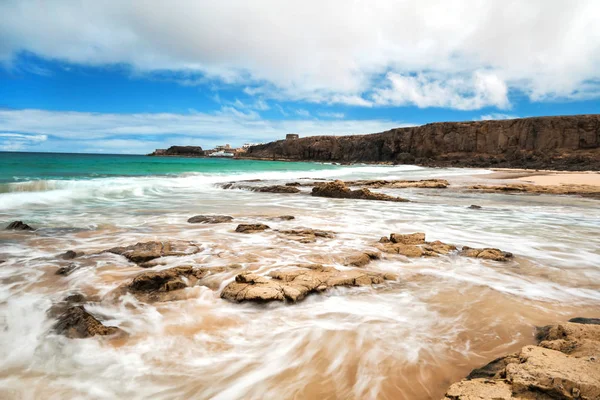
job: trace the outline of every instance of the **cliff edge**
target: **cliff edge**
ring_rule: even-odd
[[[432,166],[525,168],[567,170],[600,170],[600,114],[586,115],[526,118],[522,119],[433,123],[415,127],[393,129],[385,132],[365,135],[337,136],[318,136],[278,141],[250,147],[244,158],[344,162],[383,162]]]

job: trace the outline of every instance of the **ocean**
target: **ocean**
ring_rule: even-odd
[[[0,229],[13,220],[22,220],[36,229],[32,232],[0,231],[0,362],[0,398],[95,398],[302,399],[307,398],[440,399],[449,384],[466,376],[470,370],[535,341],[532,327],[596,312],[600,306],[600,209],[596,200],[576,197],[473,193],[467,186],[488,181],[489,170],[428,168],[409,165],[340,165],[316,163],[105,155],[28,153],[0,153]],[[361,269],[393,275],[397,278],[380,285],[330,289],[296,304],[238,304],[221,299],[220,292],[242,271],[266,276],[275,270],[318,264],[345,270],[347,257],[363,251],[377,251],[381,236],[424,231],[428,241],[439,240],[461,246],[496,247],[516,255],[508,263],[449,255],[413,259],[385,253]],[[198,247],[198,253],[163,258],[150,271],[186,265],[221,270],[203,284],[182,289],[182,297],[172,301],[144,301],[130,294],[117,295],[120,286],[147,270],[106,249],[149,241],[182,241]],[[445,178],[451,182],[447,189],[373,189],[410,200],[404,203],[312,197],[309,183],[329,179],[420,179]],[[75,292],[88,298],[84,308],[107,324],[121,328],[127,336],[72,339],[53,333],[52,306]],[[260,193],[245,189],[224,189],[224,184],[234,181],[257,187],[298,181],[300,194]],[[333,232],[335,237],[306,241],[294,240],[280,231],[301,228],[321,229]],[[233,222],[211,225],[187,223],[188,218],[200,214],[221,214],[233,217]],[[243,234],[234,231],[241,223],[265,223],[271,228],[261,233]],[[63,260],[57,256],[70,249],[85,254],[73,260]],[[55,275],[59,268],[72,266],[74,272],[67,276]],[[293,220],[276,219],[282,215],[293,215]],[[468,209],[472,203],[482,206],[481,210]]]

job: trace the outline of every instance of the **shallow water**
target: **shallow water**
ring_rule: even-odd
[[[229,166],[227,171],[208,171],[197,166],[186,171],[138,176],[59,176],[33,181],[19,176],[5,177],[0,198],[0,221],[23,220],[39,229],[34,233],[0,231],[0,296],[0,398],[307,399],[440,399],[448,385],[489,360],[533,342],[533,327],[580,316],[596,317],[600,299],[600,210],[597,200],[569,197],[470,193],[453,187],[482,179],[482,170],[432,169],[409,166],[340,166],[299,163],[276,163],[276,168],[251,164],[252,168]],[[275,304],[267,305],[233,304],[219,298],[220,291],[241,269],[262,272],[312,261],[341,268],[345,257],[360,250],[373,249],[378,239],[392,232],[407,233],[425,231],[428,239],[476,247],[493,246],[516,254],[508,264],[453,256],[413,259],[390,255],[367,266],[369,270],[397,273],[398,280],[374,287],[342,288],[311,296],[296,305]],[[210,285],[185,289],[185,300],[148,304],[129,296],[114,299],[110,292],[142,269],[116,255],[91,253],[140,241],[175,239],[197,242],[204,250],[192,256],[167,258],[158,269],[191,264],[208,267],[241,264],[241,268],[211,277]],[[217,183],[248,179],[264,179],[256,185],[288,182],[306,177],[352,179],[449,177],[455,185],[443,190],[421,189],[381,190],[413,200],[407,203],[312,198],[305,187],[302,194],[274,194],[221,189]],[[46,315],[51,305],[74,291],[83,293],[93,300],[85,309],[127,332],[127,338],[69,339],[49,333],[53,320]],[[234,233],[235,225],[245,222],[264,222],[273,228],[311,227],[336,231],[337,238],[302,244],[271,231],[250,235]],[[55,257],[70,248],[89,254],[73,261],[83,266],[68,277],[54,276],[56,269],[69,263]],[[216,213],[235,216],[233,223],[214,225],[191,225],[185,221],[192,215]],[[285,214],[297,216],[293,221],[274,221],[267,218]],[[480,204],[483,210],[468,210],[469,204]]]

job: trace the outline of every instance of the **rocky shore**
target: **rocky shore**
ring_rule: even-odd
[[[600,170],[600,114],[588,115],[526,118],[522,119],[434,123],[408,128],[400,128],[376,134],[347,136],[316,136],[290,140],[282,140],[250,147],[243,157],[247,158],[273,160],[320,161],[350,163],[359,162],[413,164],[440,167],[496,167],[565,170]]]

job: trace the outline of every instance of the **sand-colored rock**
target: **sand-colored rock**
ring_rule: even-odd
[[[308,228],[294,228],[296,229],[280,230],[276,230],[281,234],[285,235],[287,239],[295,240],[304,243],[311,243],[315,242],[319,238],[325,238],[330,239],[335,237],[335,233],[331,231],[327,231],[323,230]]]
[[[464,246],[461,251],[460,255],[467,257],[484,259],[504,262],[514,257],[512,253],[503,251],[495,248],[485,248],[481,249]]]
[[[239,224],[236,229],[235,232],[242,233],[255,233],[264,231],[271,228],[267,225],[263,224]]]
[[[339,270],[331,267],[313,266],[309,268],[298,268],[272,271],[268,277],[255,274],[247,273],[236,276],[235,281],[227,285],[221,293],[221,297],[228,300],[238,302],[262,302],[283,301],[296,302],[301,300],[311,293],[320,292],[335,286],[362,286],[383,283],[385,279],[390,277],[386,275],[360,270]]]
[[[510,384],[500,380],[476,379],[475,380],[461,381],[451,386],[446,393],[446,396],[444,400],[510,400],[515,398],[512,395],[512,389]]]
[[[253,191],[265,193],[299,193],[300,191],[297,187],[285,185],[273,185],[271,186],[267,186],[254,188]]]
[[[160,257],[171,256],[181,256],[194,254],[200,251],[200,248],[196,245],[190,242],[180,241],[153,241],[149,242],[140,242],[130,246],[112,248],[105,251],[115,254],[121,255],[125,257],[129,260],[135,263],[143,263]]]
[[[591,197],[600,198],[600,186],[580,184],[543,185],[528,184],[520,183],[510,183],[512,184],[494,185],[473,185],[468,187],[471,190],[481,191],[487,193],[523,193],[542,194],[565,195],[581,195],[587,197]]]
[[[214,224],[232,222],[233,217],[225,215],[197,215],[190,218],[186,221],[189,223]]]
[[[319,184],[312,188],[311,196],[334,198],[351,199],[376,200],[381,201],[404,202],[410,201],[409,200],[380,193],[375,193],[365,188],[354,190],[352,190],[345,185],[343,181],[337,180],[336,181]]]
[[[117,327],[104,325],[95,317],[86,311],[83,306],[73,306],[66,310],[58,319],[53,328],[56,333],[64,335],[70,338],[86,338],[98,335],[104,336],[107,335],[113,335],[122,331]]]
[[[379,241],[378,248],[385,253],[398,254],[411,258],[424,257],[436,257],[439,255],[445,255],[457,249],[456,246],[444,243],[440,241],[426,242],[425,237],[425,233],[417,232],[418,233],[404,234],[392,233],[389,238],[383,236]]]
[[[391,233],[390,238],[391,243],[398,243],[408,245],[425,244],[425,233],[419,232],[418,233],[406,234]]]
[[[358,267],[362,267],[370,263],[371,261],[380,259],[381,257],[379,253],[374,251],[364,251],[359,253],[348,256],[345,260],[344,265]]]

